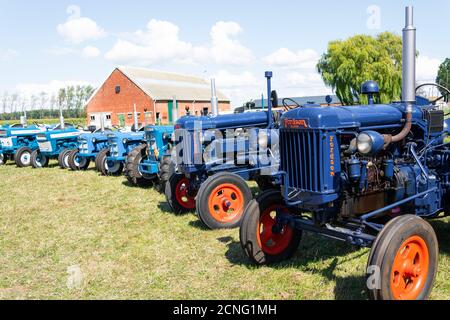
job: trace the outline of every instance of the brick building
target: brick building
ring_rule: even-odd
[[[103,114],[106,127],[117,126],[131,126],[134,122],[134,105],[136,105],[139,124],[153,124],[157,123],[166,124],[172,123],[174,119],[173,110],[173,102],[176,97],[178,118],[185,115],[187,107],[192,115],[200,115],[205,112],[211,112],[211,91],[210,84],[203,79],[191,76],[162,72],[130,67],[119,67],[114,70],[101,87],[99,87],[87,103],[86,107],[88,120],[87,124],[99,127]],[[219,107],[220,112],[230,112],[230,100],[218,91]]]

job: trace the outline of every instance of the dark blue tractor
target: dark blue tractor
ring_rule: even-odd
[[[97,157],[104,151],[109,151],[108,138],[108,134],[112,134],[111,130],[102,131],[100,130],[92,133],[84,133],[79,136],[77,141],[78,145],[77,149],[71,151],[68,156],[68,160],[69,168],[74,171],[83,171],[88,169],[93,160],[97,165]]]
[[[416,102],[415,91],[415,29],[412,25],[412,7],[407,7],[406,29],[404,29],[403,86],[402,102],[384,105],[372,103],[377,86],[372,82],[364,84],[362,92],[369,95],[369,104],[345,107],[304,107],[285,113],[281,118],[280,139],[281,173],[282,177],[281,191],[267,191],[251,202],[246,209],[240,232],[241,245],[248,257],[256,264],[276,263],[290,258],[299,246],[303,232],[311,232],[333,239],[341,240],[360,247],[371,247],[367,268],[367,287],[371,299],[425,299],[429,297],[437,271],[439,249],[435,233],[426,219],[433,219],[450,214],[450,145],[448,141],[450,120],[444,120],[444,112],[431,103]],[[440,88],[448,96],[450,91]]]
[[[14,125],[12,126],[5,126],[0,129],[0,165],[5,164],[7,160],[11,160],[15,162],[18,167],[26,167],[31,165],[31,155],[34,150],[38,149],[37,135],[47,129],[42,126],[36,126]]]
[[[68,124],[61,124],[51,129],[48,129],[44,132],[39,133],[37,136],[37,140],[39,147],[31,153],[31,166],[36,169],[47,167],[50,159],[57,159],[61,169],[68,169],[69,167],[68,158],[69,154],[72,150],[76,149],[78,145],[77,141],[82,131],[78,130],[75,126]]]
[[[125,166],[125,175],[130,183],[136,186],[148,186],[154,184],[159,191],[164,191],[166,184],[174,170],[174,166],[171,159],[171,152],[173,144],[173,140],[174,126],[156,126],[152,125],[145,127],[145,134],[144,138],[145,142],[140,145],[130,152],[127,158]]]
[[[108,142],[108,149],[101,150],[96,158],[96,167],[101,174],[117,176],[122,174],[128,154],[138,146],[145,142],[143,128],[139,131],[135,132],[112,132],[107,134]]]
[[[274,102],[277,107],[278,99],[275,92],[271,92],[270,83],[272,75],[269,71],[266,75],[268,82],[268,96],[271,96],[268,110],[265,111],[226,115],[214,115],[198,117],[188,116],[181,118],[175,126],[175,140],[174,161],[177,166],[177,173],[172,176],[166,186],[166,199],[172,210],[176,213],[182,213],[195,209],[201,221],[211,229],[239,227],[245,207],[252,198],[252,192],[246,181],[256,181],[262,189],[270,188],[274,186],[279,168],[278,155],[272,151],[271,146],[276,144],[278,133],[276,126],[280,113],[271,111],[271,107]]]

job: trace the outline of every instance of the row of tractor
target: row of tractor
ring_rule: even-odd
[[[92,161],[102,175],[124,175],[131,185],[145,187],[154,186],[165,194],[169,207],[177,214],[195,211],[200,221],[209,229],[240,228],[240,239],[243,252],[256,264],[276,263],[291,258],[299,246],[303,232],[315,233],[327,238],[344,241],[354,246],[371,248],[367,269],[367,289],[372,299],[425,299],[429,297],[436,276],[439,252],[437,238],[428,220],[450,215],[450,118],[435,106],[439,100],[450,97],[450,90],[439,86],[444,95],[432,101],[416,97],[415,61],[416,55],[416,30],[413,25],[412,7],[406,8],[406,26],[403,32],[403,84],[402,101],[389,104],[374,104],[380,89],[374,81],[366,81],[360,92],[367,95],[368,105],[322,107],[315,104],[297,105],[290,99],[279,100],[276,92],[271,89],[272,72],[266,72],[267,86],[267,109],[230,115],[219,115],[214,85],[212,89],[212,114],[205,116],[184,116],[172,126],[146,126],[130,131],[100,129],[95,132],[85,132],[62,122],[54,127],[40,125],[7,127],[0,130],[0,161],[14,160],[19,167],[30,165],[37,169],[47,166],[49,159],[57,159],[60,167],[77,171],[87,170]],[[256,199],[247,181],[255,181],[259,190]]]

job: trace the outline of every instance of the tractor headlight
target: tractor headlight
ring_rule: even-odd
[[[363,154],[364,155],[374,155],[381,151],[383,149],[384,145],[384,138],[380,133],[373,131],[369,131],[359,134],[359,135],[357,139],[357,146],[359,153]]]
[[[122,142],[124,145],[128,144],[128,139],[123,139]]]
[[[97,140],[95,139],[97,138],[93,138],[92,140],[92,144],[93,142],[95,144]]]

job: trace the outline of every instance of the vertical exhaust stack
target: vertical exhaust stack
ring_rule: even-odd
[[[273,73],[274,72],[268,71],[264,73],[267,80],[268,101],[268,128],[272,128],[273,121],[272,106],[272,102],[271,95],[272,97],[271,81],[272,76],[273,78]]]
[[[138,131],[139,130],[138,126],[139,126],[138,122],[138,118],[136,104],[135,102],[134,107],[134,125],[135,131]]]
[[[394,136],[390,135],[384,135],[385,141],[385,149],[392,143],[399,142],[406,138],[410,132],[412,127],[412,120],[413,106],[416,100],[415,92],[416,82],[416,29],[414,26],[414,20],[413,16],[414,12],[412,6],[406,7],[405,22],[405,27],[403,30],[403,52],[402,75],[402,101],[406,106],[405,111],[406,115],[405,120],[405,125],[400,133]]]
[[[24,109],[23,112],[23,116],[20,117],[20,122],[21,124],[24,128],[27,127],[27,118],[26,109]]]
[[[212,114],[214,117],[219,115],[219,110],[217,93],[216,88],[215,79],[211,79],[211,89],[212,97],[211,102],[212,110]]]
[[[406,111],[412,112],[412,105],[416,100],[415,92],[416,82],[416,29],[414,26],[413,7],[411,6],[406,7],[406,12],[405,27],[403,30],[403,70],[402,75],[403,81],[402,98],[403,102],[405,102],[410,109]]]
[[[100,120],[101,132],[104,132],[105,130],[105,114],[102,113],[101,116]]]
[[[177,103],[177,99],[174,95],[173,99],[172,110],[172,118],[173,119],[172,121],[174,125],[178,120],[178,114]]]

